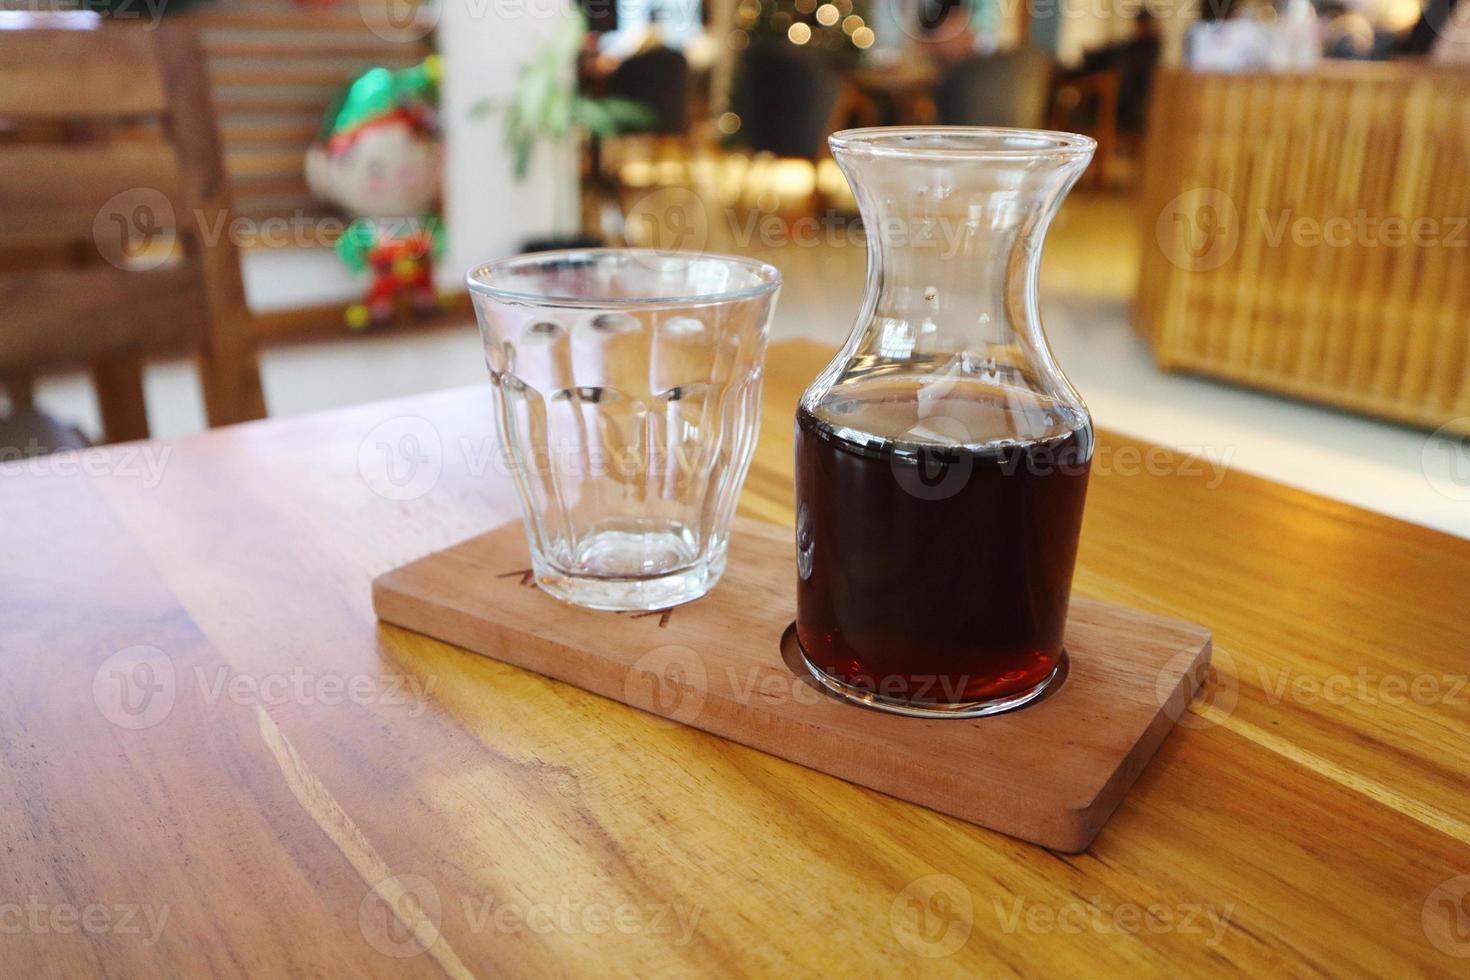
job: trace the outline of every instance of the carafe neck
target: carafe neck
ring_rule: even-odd
[[[1043,239],[1060,203],[1091,157],[1091,140],[1070,135],[1007,130],[931,127],[915,129],[853,131],[833,138],[834,154],[854,191],[863,219],[869,252],[865,301],[846,354],[873,362],[963,361],[966,371],[999,370],[1006,366],[1061,378],[1046,343],[1037,306],[1037,285]]]

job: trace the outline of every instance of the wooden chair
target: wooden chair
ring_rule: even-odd
[[[826,137],[831,131],[832,118],[843,92],[842,78],[820,54],[780,41],[763,40],[752,43],[741,58],[734,104],[744,123],[740,132],[751,150],[769,152],[779,157],[818,160],[826,151]]]
[[[642,103],[652,111],[653,117],[649,125],[624,131],[611,140],[601,141],[604,145],[599,149],[621,163],[630,157],[629,149],[636,147],[639,155],[646,154],[652,163],[659,164],[669,161],[681,165],[687,179],[690,165],[698,153],[690,107],[691,75],[689,63],[683,53],[664,46],[657,46],[633,55],[621,63],[605,80],[601,87],[605,94]],[[612,183],[616,187],[619,167],[614,167]]]
[[[1057,82],[1047,127],[1054,130],[1076,132],[1093,137],[1097,143],[1094,159],[1083,179],[1086,184],[1095,187],[1105,187],[1109,175],[1115,168],[1114,162],[1118,147],[1125,138],[1119,131],[1118,118],[1120,83],[1119,73],[1111,69],[1099,69],[1065,76]]]
[[[1027,46],[989,55],[972,57],[946,71],[935,86],[933,96],[938,122],[944,125],[1016,127],[1036,129],[1045,124],[1054,67],[1051,56],[1037,48]]]
[[[741,54],[732,104],[743,121],[740,133],[748,149],[756,153],[768,153],[780,158],[810,161],[813,169],[813,183],[799,214],[778,216],[784,221],[799,218],[820,218],[826,206],[815,168],[830,152],[826,140],[859,105],[860,94],[855,87],[846,85],[841,75],[820,53],[782,41],[763,39],[754,42]]]
[[[142,21],[107,23],[89,14],[46,14],[24,18],[20,29],[0,29],[0,378],[15,409],[30,410],[34,375],[86,364],[96,387],[106,441],[147,438],[142,375],[144,357],[195,351],[198,356],[208,421],[215,426],[264,416],[264,409],[236,245],[230,236],[230,198],[200,53],[189,31],[166,23],[150,31]]]

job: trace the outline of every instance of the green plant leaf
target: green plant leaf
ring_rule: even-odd
[[[550,94],[546,107],[545,125],[549,137],[559,140],[568,136],[572,122],[574,93],[570,86],[557,86]]]
[[[615,135],[618,126],[612,114],[601,101],[578,96],[573,102],[572,111],[574,122],[595,136],[603,138]]]
[[[657,114],[651,106],[640,101],[621,97],[608,97],[600,100],[601,104],[611,117],[615,125],[622,130],[652,126],[657,120]]]
[[[577,91],[573,67],[586,33],[586,20],[580,13],[557,29],[541,48],[519,70],[514,96],[510,101],[481,100],[472,107],[471,115],[483,115],[504,109],[504,143],[511,154],[516,180],[523,180],[529,172],[537,144],[543,140],[558,142],[568,139],[577,127],[602,135],[612,135],[618,131],[620,118],[634,120],[624,125],[644,125],[653,118],[652,112],[629,100],[590,100]],[[639,116],[627,106],[640,106],[647,116]],[[626,104],[620,107],[610,107],[613,102]]]

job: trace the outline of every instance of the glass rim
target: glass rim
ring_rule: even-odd
[[[474,266],[465,276],[469,290],[498,301],[550,306],[588,308],[658,308],[663,307],[716,305],[750,299],[774,292],[783,284],[780,270],[774,265],[755,259],[718,253],[669,251],[645,248],[602,247],[598,248],[576,248],[524,253]],[[580,295],[509,288],[493,285],[487,280],[496,273],[504,274],[524,268],[572,259],[595,259],[607,256],[623,256],[635,259],[708,261],[747,270],[758,280],[752,285],[731,289],[693,293],[636,297],[608,297],[584,294]]]
[[[988,159],[1015,160],[1037,159],[1056,156],[1077,157],[1090,155],[1096,150],[1096,140],[1086,135],[1061,131],[1002,127],[933,125],[918,126],[868,127],[843,130],[829,136],[828,143],[833,152],[889,157],[980,160]],[[953,141],[953,145],[914,145],[906,141],[924,137],[937,138]],[[1029,141],[1035,145],[1014,145],[1014,141]]]

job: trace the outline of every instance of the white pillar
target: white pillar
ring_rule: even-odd
[[[561,194],[563,223],[576,223],[576,155],[539,143],[531,170],[523,182],[515,181],[511,156],[504,143],[502,114],[474,115],[471,108],[488,97],[501,103],[513,97],[519,69],[571,16],[570,5],[552,0],[443,0],[439,10],[437,38],[443,61],[441,120],[445,137],[444,218],[448,244],[437,274],[442,288],[458,287],[471,266],[515,254],[526,239],[575,230],[556,226],[556,202]],[[576,66],[566,65],[569,78]]]

